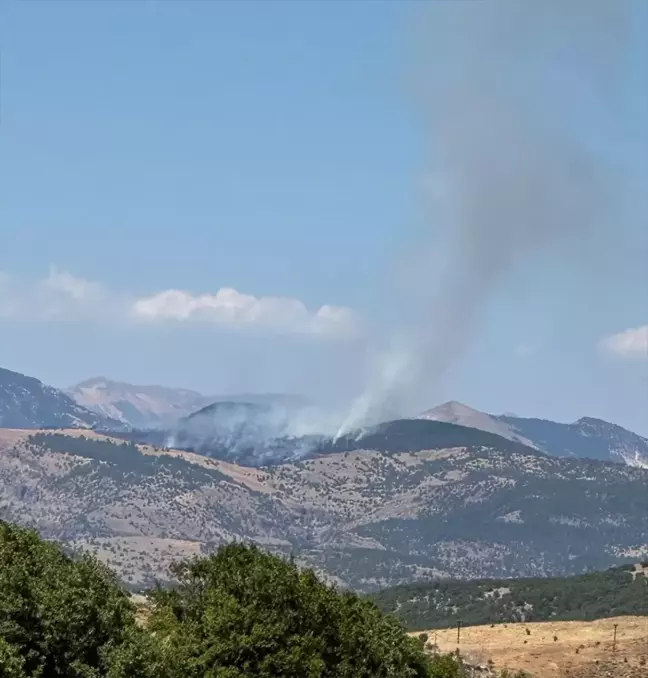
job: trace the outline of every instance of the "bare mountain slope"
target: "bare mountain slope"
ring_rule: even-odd
[[[205,395],[189,389],[167,387],[156,385],[138,385],[110,380],[104,377],[95,377],[79,383],[67,389],[67,394],[80,405],[135,429],[167,428],[171,431],[180,423],[185,422],[195,415],[206,416],[210,409],[222,403],[234,403],[238,404],[295,406],[305,404],[302,398],[285,394],[235,394],[223,396]]]
[[[182,555],[210,550],[226,539],[252,539],[271,548],[296,554],[300,560],[328,573],[334,580],[366,590],[433,576],[478,577],[562,574],[613,565],[648,554],[648,506],[645,495],[648,471],[587,460],[552,458],[513,443],[497,447],[493,436],[490,446],[477,445],[474,431],[465,446],[434,448],[429,439],[425,449],[413,449],[411,438],[403,437],[403,422],[398,422],[395,438],[386,426],[368,449],[348,449],[270,468],[250,468],[189,453],[130,444],[91,432],[66,431],[65,435],[12,430],[0,431],[0,518],[36,526],[44,534],[96,552],[135,585],[165,575],[168,562]],[[456,437],[462,430],[448,425]]]
[[[70,387],[67,392],[78,404],[127,425],[135,427],[155,427],[171,423],[194,412],[211,402],[210,398],[192,390],[170,388],[153,385],[143,386],[114,381],[101,377],[96,377]]]
[[[513,426],[490,415],[472,408],[456,401],[450,401],[420,414],[418,418],[428,420],[445,422],[486,431],[529,446],[534,447],[533,442],[516,431]]]

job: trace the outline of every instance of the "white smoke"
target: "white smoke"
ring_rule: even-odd
[[[397,294],[401,314],[362,395],[356,401],[338,433],[392,416],[395,412],[406,415],[428,398],[446,371],[462,356],[478,329],[481,313],[511,272],[526,265],[541,250],[545,256],[559,255],[577,239],[592,240],[620,226],[622,196],[610,150],[618,139],[609,139],[610,129],[624,129],[625,108],[621,86],[629,52],[645,37],[632,29],[632,0],[545,0],[525,3],[518,0],[483,0],[479,2],[429,2],[429,25],[419,92],[430,145],[430,197],[426,231],[405,263],[409,277]]]
[[[308,455],[323,442],[332,438],[339,427],[341,414],[309,403],[287,403],[271,400],[261,403],[244,400],[223,400],[215,403],[189,417],[182,419],[170,430],[166,430],[165,447],[189,449],[220,458],[256,466],[301,458]]]

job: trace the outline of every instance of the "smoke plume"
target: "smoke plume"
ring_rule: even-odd
[[[620,192],[612,167],[614,163],[610,130],[624,127],[623,78],[627,55],[634,41],[630,0],[546,0],[525,3],[518,0],[484,0],[477,2],[431,2],[417,86],[429,147],[425,229],[405,263],[408,274],[395,295],[403,312],[391,325],[398,327],[374,364],[366,390],[356,401],[340,432],[390,416],[412,414],[448,370],[464,353],[477,330],[482,312],[510,273],[530,263],[537,254],[551,257],[578,241],[594,239],[618,225]]]

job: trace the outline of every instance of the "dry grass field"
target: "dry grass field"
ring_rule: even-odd
[[[591,622],[552,622],[505,624],[461,628],[460,643],[457,647],[457,629],[427,631],[430,644],[436,642],[441,652],[455,652],[458,646],[465,660],[474,665],[489,666],[498,670],[507,669],[515,671],[522,669],[535,678],[648,678],[648,617],[619,617]],[[617,623],[616,649],[613,647],[614,629]]]

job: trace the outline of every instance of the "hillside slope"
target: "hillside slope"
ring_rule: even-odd
[[[384,430],[370,447],[317,455],[301,461],[263,468],[250,468],[189,453],[130,444],[91,432],[67,431],[64,435],[0,430],[0,518],[36,526],[43,534],[98,553],[134,585],[166,575],[166,565],[180,555],[209,551],[224,540],[249,539],[289,554],[328,573],[339,583],[367,590],[433,577],[471,578],[556,575],[608,567],[648,553],[647,471],[595,461],[547,457],[522,446],[493,436],[491,446],[478,445],[476,437],[459,447],[461,428],[450,425],[433,450],[433,435],[427,439],[427,449],[413,449],[412,438]]]
[[[630,465],[648,468],[648,440],[622,427],[599,419],[584,417],[571,424],[564,424],[542,419],[501,416],[499,420],[509,425],[521,434],[533,441],[534,445],[552,455],[559,456],[585,457],[626,463]]]
[[[105,424],[105,418],[79,405],[62,391],[46,385],[34,378],[5,369],[0,368],[0,427],[11,428],[69,428],[73,427],[88,428]]]

